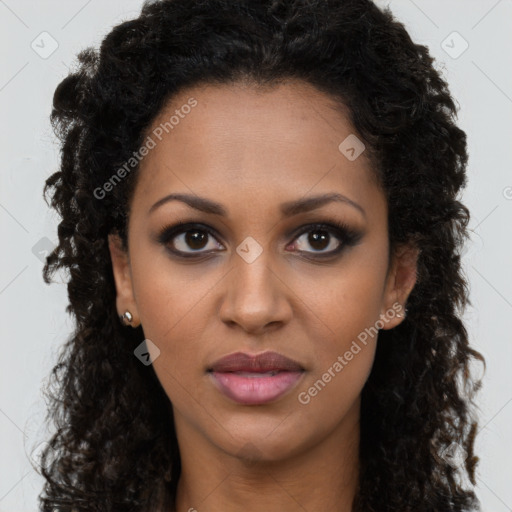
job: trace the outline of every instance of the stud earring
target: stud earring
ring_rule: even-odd
[[[123,315],[119,315],[119,318],[123,325],[128,326],[132,322],[133,318],[132,314],[127,310],[128,311],[125,311]]]
[[[406,307],[403,314],[398,312],[396,316],[400,318],[405,318],[407,314],[408,311]]]

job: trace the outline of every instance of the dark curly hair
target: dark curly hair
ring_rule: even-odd
[[[78,54],[77,68],[59,83],[54,93],[51,123],[61,143],[61,167],[45,181],[44,197],[60,215],[57,246],[48,257],[42,273],[47,284],[57,269],[67,270],[68,310],[75,320],[75,330],[64,345],[46,386],[48,411],[46,421],[52,421],[56,429],[42,455],[40,470],[46,481],[39,499],[43,511],[137,511],[172,510],[181,467],[170,402],[151,365],[143,366],[132,353],[144,338],[142,328],[128,329],[120,324],[115,303],[116,294],[107,236],[119,232],[125,246],[129,206],[137,177],[137,167],[99,201],[94,193],[140,148],[151,124],[168,100],[184,88],[200,84],[248,83],[270,87],[290,78],[311,84],[347,108],[356,133],[365,141],[376,178],[387,198],[390,247],[412,241],[420,250],[417,281],[407,303],[408,315],[398,327],[380,332],[374,366],[361,394],[360,480],[352,510],[359,512],[439,512],[481,510],[473,490],[477,458],[473,452],[476,430],[474,395],[482,383],[469,372],[472,358],[486,364],[481,354],[470,347],[461,315],[469,301],[469,289],[461,264],[461,250],[468,236],[469,211],[458,199],[466,180],[467,148],[465,132],[455,125],[457,107],[426,46],[416,44],[390,11],[365,0],[164,0],[145,3],[138,18],[116,25],[104,39],[99,49],[87,48]],[[449,456],[457,448],[466,457],[457,465]]]

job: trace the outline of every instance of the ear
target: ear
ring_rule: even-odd
[[[130,324],[133,327],[139,326],[140,322],[136,303],[134,298],[131,273],[128,251],[123,248],[121,239],[118,234],[108,234],[108,242],[112,265],[116,289],[116,306],[118,315],[123,315],[125,311],[129,311],[133,318]]]
[[[400,324],[405,319],[405,305],[410,294],[417,280],[417,263],[420,250],[413,244],[405,244],[400,246],[394,251],[388,272],[384,295],[383,306],[380,317],[382,321],[383,325],[382,329],[390,329]]]

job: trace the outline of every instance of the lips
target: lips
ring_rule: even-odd
[[[226,356],[215,362],[208,370],[215,372],[241,372],[260,373],[284,371],[303,371],[304,369],[300,364],[276,352],[266,352],[256,355],[252,355],[242,352],[238,352]]]
[[[295,361],[275,352],[267,352],[255,355],[238,352],[224,357],[215,362],[208,370],[214,385],[219,391],[232,400],[238,403],[248,405],[260,405],[277,400],[295,386],[304,374],[305,370],[300,364]]]

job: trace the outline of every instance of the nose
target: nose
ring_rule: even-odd
[[[279,276],[277,269],[272,268],[271,255],[269,249],[264,249],[262,253],[253,261],[249,263],[237,255],[233,256],[235,260],[233,269],[226,277],[226,289],[220,310],[220,319],[231,328],[239,328],[251,334],[263,334],[284,325],[290,320],[292,313],[292,307],[290,301],[291,288],[286,284],[282,271]]]

